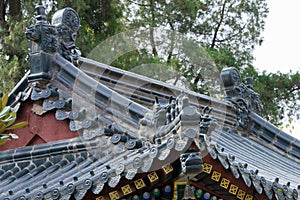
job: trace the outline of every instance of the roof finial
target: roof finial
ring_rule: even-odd
[[[40,4],[35,7],[35,8],[37,15],[35,18],[36,18],[38,24],[39,23],[45,23],[46,21],[45,7],[41,4]]]

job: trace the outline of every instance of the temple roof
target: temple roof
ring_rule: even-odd
[[[95,194],[101,191],[105,184],[116,186],[122,175],[129,179],[133,179],[140,169],[144,172],[151,171],[151,163],[163,162],[169,164],[168,154],[175,157],[174,151],[175,145],[167,147],[170,141],[178,141],[173,133],[159,145],[146,146],[147,142],[141,139],[134,133],[138,131],[136,116],[141,117],[151,110],[120,95],[117,99],[121,100],[120,106],[125,105],[133,117],[127,124],[135,125],[128,130],[123,130],[127,125],[120,126],[111,120],[110,116],[112,112],[116,121],[120,121],[116,118],[124,119],[121,114],[113,111],[107,105],[99,109],[101,113],[100,124],[93,127],[89,115],[85,113],[80,119],[73,116],[80,116],[80,112],[66,104],[73,97],[68,95],[68,83],[72,83],[76,77],[85,75],[85,80],[89,83],[86,87],[97,88],[99,95],[105,95],[107,100],[117,93],[91,78],[79,69],[58,55],[53,58],[58,59],[58,63],[65,62],[58,67],[63,66],[58,72],[52,83],[46,88],[42,89],[35,86],[26,87],[17,101],[27,100],[30,96],[32,101],[40,101],[45,111],[55,110],[57,120],[70,120],[70,129],[79,131],[81,137],[72,139],[5,151],[1,155],[1,183],[3,184],[2,197],[14,198],[23,195],[27,198],[38,195],[44,196],[61,195],[65,198],[75,195],[83,196],[90,187]],[[209,156],[220,161],[224,168],[229,169],[237,179],[242,177],[247,185],[254,185],[258,193],[264,192],[271,197],[273,196],[274,187],[278,187],[287,195],[296,197],[296,189],[299,183],[300,167],[298,158],[294,154],[288,155],[272,145],[268,144],[258,137],[244,137],[235,130],[229,127],[214,129],[210,135],[202,135],[198,142],[202,152],[207,151]],[[135,159],[140,160],[140,168],[131,166],[131,173],[125,173],[126,164],[132,163]],[[128,137],[125,133],[131,135],[134,141],[141,144],[129,148]],[[187,148],[187,144],[177,151],[177,156]],[[73,78],[66,79],[66,75],[71,73],[75,74]],[[77,187],[81,188],[80,192],[74,192]],[[81,111],[85,108],[84,104],[80,105]],[[58,96],[54,99],[52,93]],[[24,187],[30,183],[30,188]],[[168,87],[163,83],[159,83],[165,87]],[[192,105],[191,109],[198,109]],[[123,158],[132,158],[127,161]],[[61,176],[67,172],[66,176]],[[101,181],[101,177],[106,179]],[[120,162],[124,164],[119,166]]]
[[[54,51],[43,49],[38,52],[31,52],[31,72],[25,76],[10,94],[9,101],[12,107],[29,100],[37,105],[33,111],[38,115],[53,111],[57,121],[68,121],[70,130],[78,133],[79,137],[2,151],[0,155],[0,199],[67,199],[71,198],[82,199],[89,190],[98,195],[107,185],[111,188],[120,187],[120,180],[134,181],[138,174],[150,174],[158,171],[167,165],[171,165],[177,160],[184,159],[181,171],[190,170],[195,174],[193,181],[202,180],[197,174],[203,173],[201,162],[196,159],[190,166],[188,161],[199,155],[203,158],[207,156],[217,161],[237,179],[242,179],[248,187],[253,186],[257,193],[266,195],[270,199],[275,198],[297,199],[300,182],[300,141],[283,132],[259,116],[259,100],[246,97],[241,103],[238,91],[244,91],[252,97],[253,91],[241,83],[230,82],[232,74],[237,73],[235,69],[226,69],[221,73],[228,96],[224,101],[171,86],[165,83],[128,72],[81,57],[72,49]],[[193,145],[197,147],[192,156],[185,158],[180,157],[190,152]],[[126,88],[130,89],[139,81],[139,87],[128,93]],[[91,73],[91,68],[99,70],[104,73]],[[66,8],[65,12],[70,12],[76,17],[72,10]],[[29,36],[32,41],[39,45],[38,41]]]

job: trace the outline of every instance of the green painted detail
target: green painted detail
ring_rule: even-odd
[[[157,188],[155,188],[152,193],[154,197],[159,197],[160,195],[160,190]]]
[[[140,200],[140,197],[138,195],[134,195],[132,198],[132,200]]]
[[[200,189],[197,189],[195,192],[196,198],[201,198],[201,197],[203,193],[204,192]]]

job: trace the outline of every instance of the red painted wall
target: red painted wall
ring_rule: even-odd
[[[15,148],[37,144],[47,143],[48,142],[66,139],[76,137],[78,136],[77,132],[70,131],[69,126],[69,120],[60,121],[56,120],[55,115],[55,111],[50,111],[52,112],[45,113],[41,116],[33,113],[32,109],[35,102],[29,100],[25,102],[22,102],[19,110],[17,114],[17,118],[16,122],[25,121],[29,122],[29,124],[22,128],[11,131],[12,133],[16,133],[19,137],[19,139],[14,139],[10,140],[5,144],[0,147],[0,151]]]

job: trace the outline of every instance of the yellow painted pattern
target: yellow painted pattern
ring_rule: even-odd
[[[112,191],[114,192],[110,192],[109,195],[111,200],[116,200],[120,198],[118,191]]]
[[[221,175],[222,174],[216,171],[213,171],[211,178],[213,180],[218,182],[220,179]]]
[[[238,188],[239,187],[233,184],[230,184],[230,180],[227,179],[223,177],[221,173],[217,171],[213,171],[212,176],[211,174],[211,179],[217,182],[220,181],[220,186],[225,189],[228,189],[228,192],[236,196],[238,199],[243,200],[253,200],[253,196]],[[121,198],[120,196],[131,194],[135,190],[133,186],[128,185],[121,187],[121,191],[114,191],[109,193],[110,200],[116,200]],[[139,179],[134,181],[134,182],[136,189],[140,189],[146,187],[145,181],[141,178]],[[159,178],[156,172],[153,172],[147,175],[147,176],[150,182],[152,183],[158,180],[159,180]],[[212,170],[212,165],[205,163],[204,164],[203,172],[210,174]],[[168,164],[162,167],[166,175],[174,170],[172,166]],[[177,197],[177,189],[176,189],[178,184],[186,184],[186,182],[174,182],[174,192],[173,197]],[[107,200],[108,197],[103,196],[99,196],[94,200]]]
[[[227,189],[230,183],[230,181],[228,179],[224,178],[222,178],[220,185],[222,187],[226,189]]]
[[[174,186],[173,199],[178,199],[177,189],[178,185],[185,185],[188,183],[186,182],[174,182]]]
[[[243,200],[246,194],[246,192],[242,190],[239,190],[237,196],[237,198]]]
[[[212,169],[212,165],[208,164],[209,163],[204,163],[203,168],[203,172],[210,174]]]
[[[159,179],[156,173],[157,172],[153,172],[147,175],[150,182],[152,183],[158,180]]]
[[[140,189],[146,186],[143,180],[144,179],[139,179],[135,181],[134,182],[136,189]]]
[[[105,197],[101,196],[99,197],[97,197],[96,200],[105,200]]]
[[[229,189],[229,193],[236,195],[237,191],[238,191],[238,187],[236,185],[232,184],[231,185]]]
[[[169,164],[167,165],[166,165],[162,167],[165,173],[166,174],[167,174],[173,171],[173,167]]]
[[[121,189],[124,195],[126,195],[132,193],[132,189],[131,189],[130,185],[126,185],[122,187],[121,188]]]
[[[245,198],[245,200],[253,200],[253,196],[249,194],[247,194]]]

